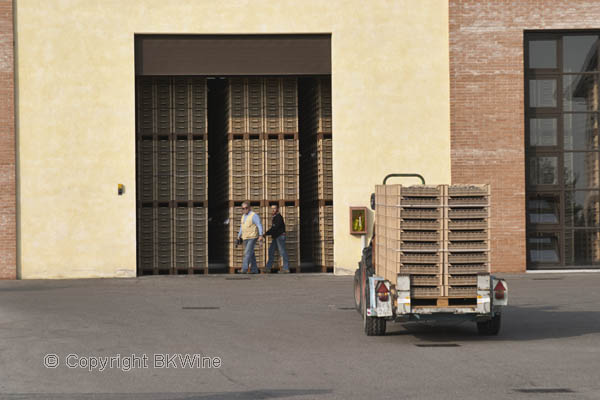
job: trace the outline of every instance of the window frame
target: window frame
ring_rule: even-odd
[[[591,111],[565,111],[564,77],[568,75],[594,75],[594,87],[598,92],[598,103],[600,103],[600,30],[561,30],[559,31],[524,31],[524,116],[525,174],[526,192],[525,201],[527,269],[536,269],[573,268],[566,258],[567,242],[566,234],[572,232],[573,247],[571,251],[575,253],[575,231],[600,231],[600,227],[586,227],[567,226],[566,216],[567,208],[566,200],[567,192],[582,191],[597,191],[600,199],[600,168],[590,180],[596,186],[590,187],[574,188],[566,184],[565,160],[568,153],[595,153],[600,161],[600,143],[596,144],[597,148],[565,149],[565,116],[576,114],[594,114],[600,126],[600,104],[595,104],[595,109]],[[596,50],[596,70],[588,72],[564,72],[564,59],[563,39],[568,36],[584,36],[595,35],[599,38],[592,49]],[[542,197],[552,195],[558,199],[558,223],[530,223],[528,204],[530,199],[537,195]],[[558,243],[559,263],[532,262],[531,257],[531,246],[528,240],[537,234],[543,236],[552,233],[557,235]],[[556,42],[556,68],[529,68],[530,42],[538,40],[552,40]],[[556,81],[556,107],[530,107],[530,81],[534,79],[552,79]],[[556,118],[557,123],[556,136],[556,145],[548,146],[531,146],[531,131],[530,120],[536,118]],[[531,181],[531,157],[557,157],[557,185],[537,184]],[[600,261],[598,265],[594,264],[591,268],[600,268]]]

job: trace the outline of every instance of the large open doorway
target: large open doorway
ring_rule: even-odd
[[[136,82],[138,274],[189,274],[231,272],[241,267],[242,248],[235,245],[243,201],[249,201],[253,211],[260,215],[265,230],[270,227],[270,206],[277,203],[286,222],[286,244],[292,272],[333,271],[333,186],[332,163],[331,84],[329,74],[289,74],[207,75],[200,65],[193,75],[178,75],[181,71],[172,69],[173,62],[162,66],[148,54],[159,50],[146,43],[136,46]],[[259,267],[264,266],[270,241],[255,249]],[[149,75],[163,68],[166,75]],[[171,54],[171,58],[186,57],[185,53]],[[186,35],[187,44],[197,44]],[[280,68],[306,68],[288,65]]]

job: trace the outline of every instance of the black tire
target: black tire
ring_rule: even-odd
[[[355,272],[354,283],[354,287],[355,305],[358,313],[362,315],[363,313],[363,299],[365,296],[365,290],[367,285],[368,277],[373,275],[372,256],[372,246],[370,245],[363,249],[361,261],[359,263],[359,269]]]
[[[477,322],[478,334],[484,336],[489,336],[498,335],[501,325],[501,314],[497,312],[494,317],[489,320],[482,322]]]
[[[365,284],[364,296],[362,300],[363,325],[366,336],[381,336],[385,335],[386,327],[386,319],[382,318],[367,316],[366,312],[369,296],[369,290],[368,285]]]
[[[368,276],[373,275],[375,271],[374,270],[372,262],[372,246],[370,245],[363,249],[362,260],[361,260],[363,264],[366,269],[366,275]]]
[[[360,269],[355,270],[354,281],[354,298],[356,310],[361,315],[362,305],[361,297],[362,291],[360,279],[360,273],[361,273]]]
[[[384,336],[386,331],[386,321],[384,318],[372,317],[366,317],[365,324],[365,332],[367,336]]]

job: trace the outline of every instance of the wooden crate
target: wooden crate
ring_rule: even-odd
[[[477,297],[477,285],[473,286],[444,286],[445,296],[452,297],[461,297],[468,298]]]
[[[477,286],[477,274],[457,274],[455,275],[445,275],[446,280],[445,285],[450,286]]]
[[[446,265],[446,274],[454,275],[463,274],[467,274],[490,273],[490,263],[482,263],[480,264],[452,264]]]
[[[407,274],[430,275],[437,275],[442,274],[444,270],[442,264],[395,264],[397,265],[394,270],[394,274],[402,273]]]
[[[489,252],[464,252],[459,253],[451,252],[448,256],[448,262],[451,264],[478,264],[489,263],[490,259],[489,258]]]
[[[422,275],[418,274],[410,274],[410,282],[411,286],[440,286],[444,284],[443,279],[443,274],[426,274]]]
[[[450,241],[448,244],[448,250],[457,252],[460,251],[468,252],[471,251],[488,251],[490,242],[486,241]]]
[[[486,197],[490,195],[490,186],[486,184],[482,185],[448,185],[448,197],[471,197],[484,196]]]
[[[436,298],[444,295],[444,287],[441,285],[437,286],[411,286],[411,298]]]
[[[453,230],[487,230],[489,226],[489,220],[483,219],[467,219],[465,220],[452,220],[448,221],[448,229]]]

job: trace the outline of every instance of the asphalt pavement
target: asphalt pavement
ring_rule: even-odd
[[[127,279],[50,280],[0,281],[0,399],[73,400],[171,399],[178,400],[237,399],[600,399],[600,273],[574,274],[528,274],[508,276],[510,306],[505,310],[500,334],[495,337],[478,337],[474,323],[430,325],[390,324],[385,337],[368,337],[363,334],[361,317],[353,308],[352,278],[318,274],[238,276],[164,276]]]

